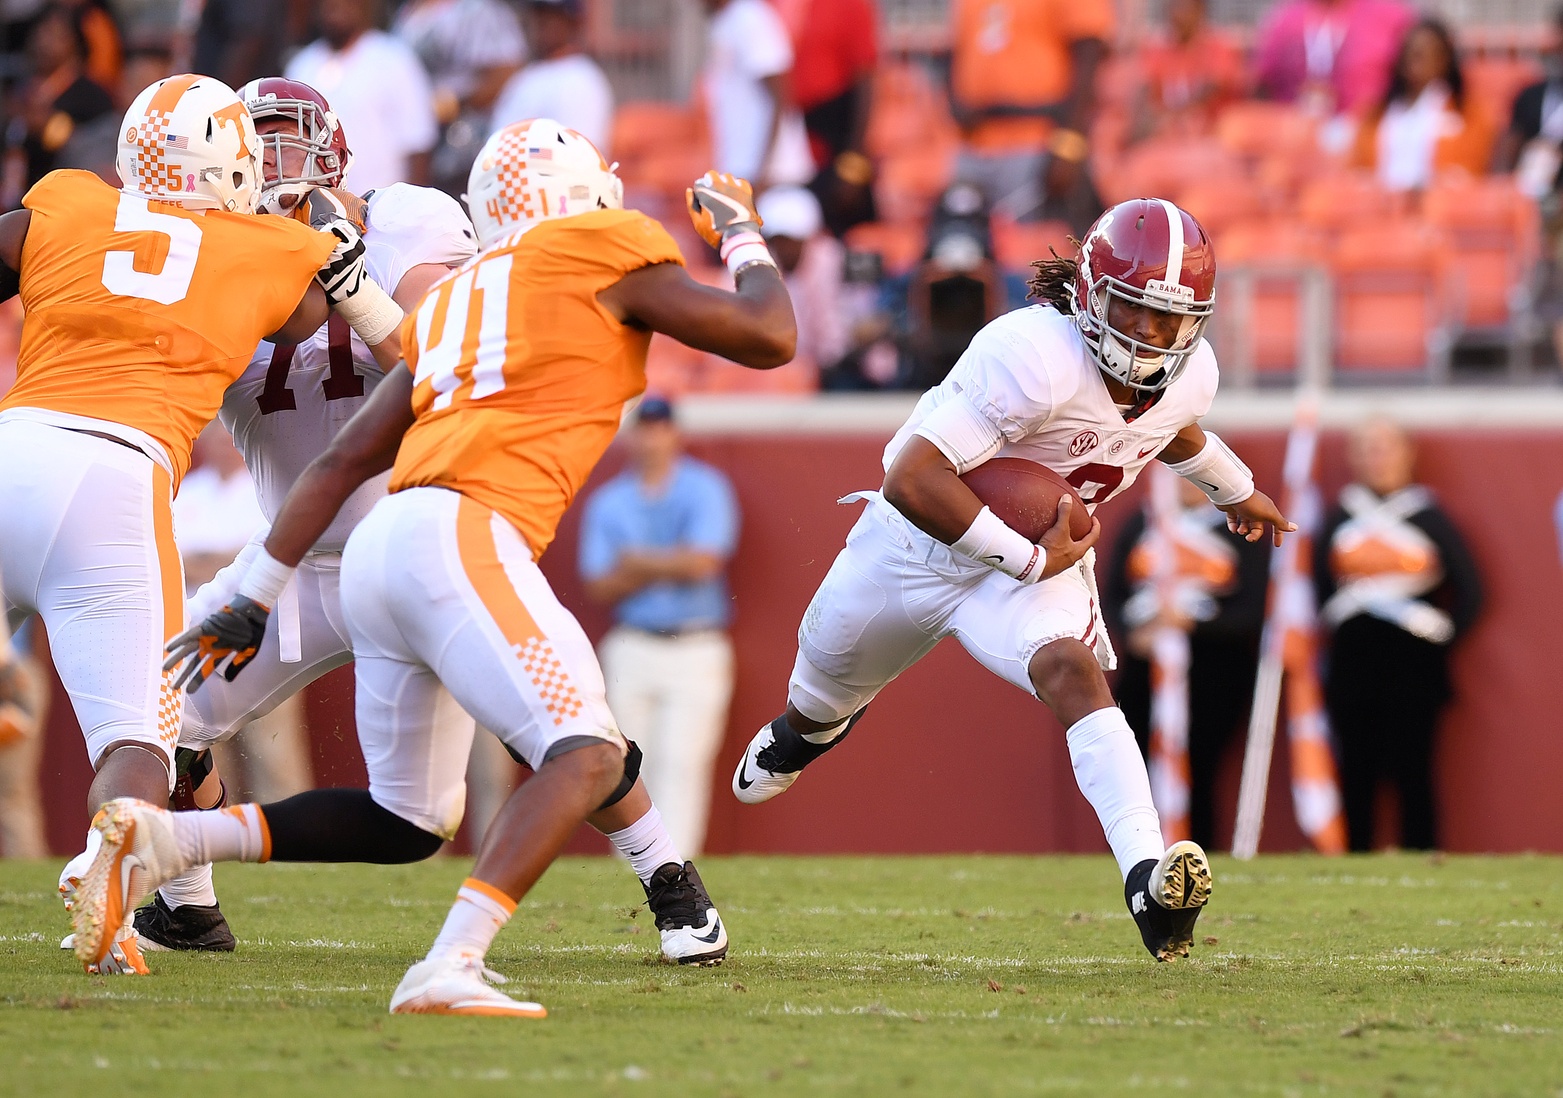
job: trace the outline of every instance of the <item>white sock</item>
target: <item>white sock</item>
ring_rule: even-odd
[[[849,717],[826,729],[811,733],[798,733],[807,742],[817,745],[824,745],[832,743],[843,733],[851,718]]]
[[[617,851],[627,859],[636,875],[643,883],[648,882],[657,869],[670,862],[683,866],[684,860],[672,841],[657,807],[653,804],[641,818],[626,828],[607,835]]]
[[[1119,707],[1109,707],[1090,713],[1067,730],[1067,742],[1073,769],[1080,789],[1097,814],[1124,879],[1134,866],[1146,859],[1159,859],[1165,850],[1158,814],[1153,803],[1147,770],[1132,731]]]
[[[175,838],[180,852],[188,867],[218,861],[264,862],[269,860],[271,845],[269,830],[258,804],[247,803],[213,811],[182,811],[172,813]]]
[[[170,908],[189,905],[204,906],[216,906],[217,900],[213,883],[213,871],[211,863],[201,863],[166,882],[157,890]]]
[[[441,930],[427,956],[431,959],[441,955],[453,953],[463,956],[483,958],[498,932],[508,921],[516,908],[516,902],[489,884],[469,877],[464,882]]]

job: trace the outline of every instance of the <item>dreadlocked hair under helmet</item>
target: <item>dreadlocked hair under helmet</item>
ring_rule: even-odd
[[[1079,260],[1060,257],[1054,249],[1050,247],[1051,259],[1033,261],[1031,265],[1034,272],[1028,283],[1028,298],[1035,299],[1052,306],[1062,314],[1072,315],[1074,307],[1073,295],[1075,283],[1079,273]],[[1080,242],[1071,236],[1068,241],[1078,249]]]

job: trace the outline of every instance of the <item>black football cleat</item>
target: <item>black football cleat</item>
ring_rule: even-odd
[[[1148,951],[1160,962],[1188,956],[1198,915],[1211,896],[1213,884],[1205,852],[1197,843],[1181,841],[1172,845],[1159,860],[1146,859],[1131,870],[1125,885],[1125,897]]]
[[[666,960],[687,965],[712,966],[720,964],[728,952],[728,937],[724,926],[692,862],[681,865],[670,861],[656,870],[649,882],[643,885],[661,940],[661,953]]]
[[[236,949],[236,940],[218,906],[186,905],[170,908],[160,894],[155,894],[153,902],[138,909],[134,917],[134,928],[141,941],[141,949],[152,951],[195,951],[230,952]]]

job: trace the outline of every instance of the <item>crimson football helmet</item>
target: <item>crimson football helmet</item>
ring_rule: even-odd
[[[1074,320],[1099,366],[1112,377],[1140,393],[1151,394],[1167,387],[1181,374],[1199,342],[1215,303],[1215,257],[1210,239],[1194,217],[1165,199],[1132,199],[1110,208],[1092,225],[1081,244],[1078,273],[1073,292]],[[1174,345],[1164,349],[1136,339],[1108,325],[1108,306],[1114,298],[1183,317]]]
[[[263,155],[271,153],[261,197],[261,209],[271,213],[287,213],[280,200],[289,194],[300,200],[316,188],[340,186],[353,159],[342,126],[324,96],[306,83],[279,77],[267,77],[248,82],[239,93],[258,129],[264,121],[279,118],[292,122],[294,129],[259,134]],[[284,149],[303,150],[304,164],[297,174],[283,174]]]

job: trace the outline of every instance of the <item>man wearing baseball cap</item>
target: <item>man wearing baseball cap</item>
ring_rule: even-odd
[[[714,760],[723,736],[733,684],[733,651],[726,629],[731,619],[731,601],[724,573],[736,546],[740,514],[731,484],[722,472],[684,454],[671,403],[650,395],[642,401],[626,431],[629,467],[588,497],[582,522],[579,564],[589,597],[612,606],[615,624],[599,646],[609,705],[624,735],[639,744],[644,755],[641,774],[683,859],[697,857],[704,843]]]

